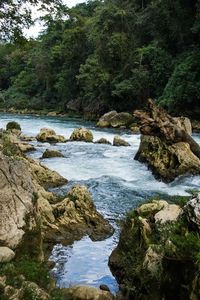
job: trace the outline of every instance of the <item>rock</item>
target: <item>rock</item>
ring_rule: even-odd
[[[14,121],[10,121],[12,122],[8,122],[6,126],[6,130],[11,130],[9,131],[16,130],[18,131],[21,132],[21,128],[20,124]]]
[[[104,284],[102,284],[99,286],[100,290],[102,290],[110,292],[110,290],[108,286]]]
[[[147,269],[153,275],[158,275],[162,268],[162,264],[163,254],[157,253],[154,249],[153,251],[152,246],[150,246],[147,250],[145,256],[143,264],[143,267]]]
[[[177,126],[178,126],[184,130],[187,134],[192,135],[192,125],[189,118],[181,116],[182,117],[176,117],[172,118],[175,120]]]
[[[194,290],[198,292],[199,285],[193,285],[195,278],[199,278],[199,269],[196,265],[196,259],[193,255],[198,252],[199,242],[199,234],[192,229],[191,232],[191,223],[186,222],[186,219],[179,206],[165,202],[167,201],[162,200],[151,203],[144,204],[128,215],[122,224],[122,228],[118,245],[109,258],[109,265],[113,274],[116,278],[119,284],[123,284],[123,289],[124,297],[128,299],[173,299],[175,290],[177,299],[189,299]],[[139,213],[149,212],[146,218],[140,217]],[[182,291],[184,284],[188,287]],[[156,209],[160,209],[159,213]]]
[[[152,231],[147,219],[143,218],[140,215],[138,218],[139,223],[138,221],[139,224],[142,237],[145,243],[147,244],[149,243],[149,239],[148,237],[151,233]]]
[[[178,176],[186,174],[200,174],[200,159],[192,152],[190,147],[188,143],[181,142],[172,144],[169,144],[154,136],[145,135],[141,136],[141,141],[139,149],[135,157],[139,161],[147,163],[149,168],[150,168],[155,176],[162,179],[167,182],[174,180]]]
[[[60,142],[61,143],[67,142],[66,141],[65,137],[61,135],[57,135],[55,131],[51,129],[47,128],[42,128],[40,131],[40,132],[36,137],[37,140],[41,142],[56,143]]]
[[[159,211],[165,207],[169,205],[168,204],[167,201],[161,200],[153,200],[149,203],[146,203],[142,205],[137,208],[137,213],[138,211],[139,215],[144,215],[144,216],[148,215],[153,214]]]
[[[17,143],[17,145],[21,152],[22,151],[24,153],[31,151],[35,151],[36,150],[34,146],[30,144],[21,142]]]
[[[113,146],[130,146],[130,144],[124,140],[119,136],[115,136],[113,142]]]
[[[146,162],[156,177],[162,179],[167,182],[174,180],[178,176],[186,174],[200,174],[200,146],[191,136],[191,125],[189,119],[182,117],[178,118],[174,118],[167,114],[165,110],[156,106],[152,99],[148,99],[148,111],[135,111],[133,115],[139,119],[141,124],[140,131],[142,135],[141,140],[140,147],[135,157],[138,160],[142,162]]]
[[[44,165],[40,162],[29,157],[23,160],[25,161],[29,170],[33,177],[37,182],[40,185],[45,188],[51,188],[60,186],[65,184],[69,181],[63,177],[55,171],[51,170]]]
[[[35,137],[31,137],[24,134],[20,134],[19,139],[20,137],[20,140],[25,142],[34,141],[36,140]]]
[[[78,128],[74,130],[70,137],[70,140],[73,141],[80,141],[89,142],[93,142],[93,136],[92,132],[88,129],[84,128]]]
[[[0,263],[10,262],[14,257],[15,255],[14,251],[7,247],[0,247]]]
[[[85,186],[81,186],[77,185],[70,190],[64,200],[52,206],[52,211],[54,216],[56,216],[56,220],[55,224],[58,228],[62,227],[68,236],[83,235],[83,233],[88,234],[92,240],[100,240],[109,236],[113,233],[113,229],[111,225],[97,211],[95,206],[92,200],[91,195]]]
[[[200,232],[200,193],[198,193],[198,195],[193,198],[189,201],[188,202],[184,208],[184,212],[188,220],[189,224],[191,223],[191,224],[195,225],[196,229],[197,227]]]
[[[200,132],[200,121],[196,120],[193,120],[192,123],[192,128],[194,132]]]
[[[100,138],[100,139],[94,142],[97,144],[107,144],[111,145],[111,144],[108,140],[104,138]]]
[[[16,248],[21,241],[24,234],[25,218],[27,214],[31,213],[33,207],[32,198],[33,200],[34,187],[32,182],[31,177],[26,164],[21,160],[14,160],[4,155],[0,154],[0,244],[10,247],[12,249]]]
[[[156,213],[154,217],[155,221],[155,223],[165,224],[167,222],[173,222],[177,221],[178,218],[182,212],[182,210],[179,205],[171,204],[166,205],[163,209]]]
[[[53,149],[46,149],[42,156],[42,158],[49,158],[60,157],[64,157],[64,156],[60,151]]]
[[[110,120],[110,125],[114,128],[118,128],[124,126],[124,128],[128,128],[131,123],[133,123],[134,119],[133,115],[130,114],[126,112],[123,112],[119,113],[113,116]]]
[[[48,112],[47,115],[48,116],[52,116],[53,117],[57,116],[57,112],[55,111],[50,111],[52,112]]]
[[[75,286],[67,289],[65,289],[65,293],[64,293],[67,298],[65,299],[74,300],[114,300],[114,297],[110,292],[101,290],[97,288],[86,286]]]
[[[112,118],[116,115],[117,115],[117,112],[115,111],[111,111],[105,114],[101,117],[96,125],[97,127],[104,128],[108,127],[112,124],[110,123]]]
[[[134,133],[139,134],[140,132],[139,126],[138,126],[134,124],[132,125],[131,123],[130,128],[130,130]]]
[[[26,299],[28,293],[29,300],[30,299],[47,300],[51,299],[50,298],[48,294],[35,283],[34,282],[24,281],[21,289],[20,290],[19,295],[19,299]]]

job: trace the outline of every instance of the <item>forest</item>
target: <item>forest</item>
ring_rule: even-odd
[[[49,13],[44,19],[46,27],[37,39],[27,39],[18,34],[11,37],[1,37],[0,46],[0,109],[7,109],[11,108],[37,110],[45,109],[65,112],[69,110],[93,116],[97,116],[113,109],[120,111],[131,111],[145,106],[148,98],[153,98],[173,115],[184,114],[195,119],[199,119],[200,111],[200,1],[194,0],[91,0],[71,8],[61,5],[56,14]]]

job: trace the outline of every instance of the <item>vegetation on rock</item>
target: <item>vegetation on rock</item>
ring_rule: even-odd
[[[162,212],[165,217],[167,216],[166,211],[166,207],[173,207],[175,204],[169,204],[165,201],[158,200],[154,200],[129,213],[123,224],[119,243],[117,247],[111,255],[109,262],[111,268],[118,281],[122,286],[122,291],[126,299],[174,299],[174,294],[176,299],[199,299],[199,281],[200,259],[199,255],[200,245],[199,233],[198,228],[193,227],[191,220],[187,218],[188,212],[187,206],[184,206],[183,211],[170,220],[165,218],[165,223],[161,222],[156,216]]]

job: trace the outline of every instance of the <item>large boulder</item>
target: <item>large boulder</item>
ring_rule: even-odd
[[[68,300],[114,300],[115,298],[110,292],[101,290],[97,288],[86,286],[75,286],[73,287],[67,289],[66,288],[64,293]]]
[[[71,135],[70,138],[71,141],[80,141],[89,142],[93,142],[93,136],[92,132],[88,129],[84,128],[78,128],[74,130]]]
[[[61,143],[67,142],[66,141],[65,137],[61,135],[57,135],[55,131],[53,129],[47,128],[42,128],[40,131],[40,132],[36,137],[37,140],[41,142],[56,143],[60,142]]]
[[[200,244],[198,226],[194,228],[191,223],[196,224],[196,219],[193,212],[198,210],[198,203],[194,201],[192,204],[192,214],[188,214],[188,208],[191,213],[191,206],[186,206],[185,211],[180,208],[177,204],[170,203],[177,200],[172,197],[169,202],[162,200],[155,200],[142,205],[138,208],[128,214],[122,225],[122,229],[118,245],[109,258],[109,264],[112,271],[121,287],[121,291],[125,299],[174,299],[175,294],[177,299],[198,299],[199,295],[199,266],[196,262],[196,258],[199,254]]]
[[[147,163],[149,167],[157,177],[162,179],[168,182],[173,180],[180,175],[189,174],[200,174],[200,146],[191,136],[191,124],[188,118],[181,117],[175,118],[167,114],[165,110],[156,106],[153,100],[149,99],[148,104],[148,111],[135,111],[134,114],[140,121],[141,126],[140,131],[142,135],[139,149],[135,157],[139,161]]]
[[[116,111],[110,111],[102,116],[97,123],[97,127],[105,128],[106,127],[121,128],[119,127],[128,128],[134,121],[134,117],[130,113],[124,112],[117,113]]]
[[[130,146],[130,144],[124,140],[119,136],[115,136],[113,140],[113,146]]]
[[[118,114],[117,113],[116,111],[111,111],[107,113],[102,116],[99,120],[96,126],[102,128],[109,127],[111,124],[111,119]]]
[[[114,128],[118,128],[123,126],[127,128],[129,127],[129,125],[133,123],[134,119],[133,115],[129,114],[131,113],[123,112],[121,112],[111,118],[110,123],[110,125]]]
[[[12,249],[16,248],[21,241],[24,234],[25,222],[26,216],[33,211],[33,200],[34,188],[30,172],[28,171],[26,163],[21,160],[14,160],[4,155],[0,154],[0,245],[8,246]]]
[[[192,152],[190,147],[188,143],[181,142],[172,144],[169,144],[157,137],[153,136],[146,135],[142,135],[139,149],[135,157],[139,161],[147,163],[149,168],[150,168],[155,176],[162,179],[167,182],[174,180],[178,176],[186,174],[200,174],[200,159]]]
[[[38,202],[39,211],[43,214],[43,226],[46,226],[47,238],[56,239],[58,242],[60,238],[69,241],[80,237],[85,234],[88,234],[92,240],[100,240],[105,238],[109,236],[113,233],[113,229],[111,225],[97,211],[95,206],[92,200],[91,195],[85,186],[81,186],[77,185],[70,190],[64,199],[60,202],[51,205],[41,197]]]
[[[57,187],[65,184],[69,181],[67,179],[63,177],[58,173],[48,168],[43,164],[39,161],[36,160],[29,157],[28,157],[23,160],[27,163],[26,164],[28,169],[32,176],[38,183],[38,184],[47,189],[48,188]]]

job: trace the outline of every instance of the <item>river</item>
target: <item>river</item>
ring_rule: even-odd
[[[86,185],[92,194],[97,209],[111,222],[115,229],[115,232],[113,236],[103,241],[93,242],[87,236],[76,242],[70,246],[55,245],[52,252],[50,259],[56,262],[55,266],[51,273],[59,287],[68,287],[76,284],[98,286],[101,284],[107,284],[113,293],[117,292],[118,286],[108,267],[108,258],[111,252],[117,244],[119,235],[119,220],[123,218],[128,210],[135,208],[139,204],[151,197],[159,195],[187,195],[186,189],[197,189],[200,185],[200,176],[181,177],[169,184],[164,183],[156,180],[146,166],[134,160],[134,156],[139,146],[140,136],[127,131],[95,128],[94,123],[85,121],[78,119],[71,119],[64,117],[44,117],[4,114],[0,114],[0,127],[4,128],[9,121],[14,120],[20,123],[23,133],[34,137],[42,127],[49,127],[55,130],[57,134],[61,134],[68,138],[74,129],[83,126],[92,130],[95,140],[103,137],[112,142],[114,135],[118,134],[132,145],[129,147],[116,147],[107,145],[78,142],[61,143],[51,146],[47,143],[32,142],[37,150],[28,155],[40,159],[45,149],[51,147],[59,150],[64,154],[64,158],[41,159],[42,162],[50,168],[57,171],[63,176],[69,180],[69,184],[58,189],[53,190],[59,193],[65,193],[72,186],[78,183]],[[196,134],[194,137],[196,141],[200,143],[200,135]]]

